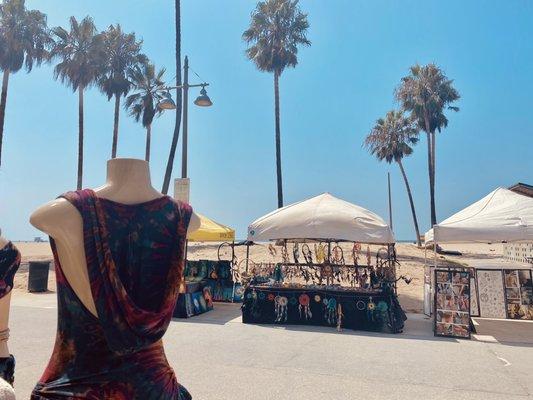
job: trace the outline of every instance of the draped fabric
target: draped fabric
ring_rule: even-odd
[[[175,201],[167,196],[135,205],[127,205],[100,198],[90,189],[66,193],[63,197],[76,207],[82,216],[85,253],[91,291],[98,317],[88,311],[72,289],[65,277],[58,259],[55,243],[51,238],[51,246],[54,254],[58,295],[58,331],[52,357],[44,373],[32,394],[32,399],[172,399],[191,398],[186,390],[178,384],[175,375],[166,358],[161,340],[170,322],[177,298],[179,282],[182,276],[186,234],[192,210],[188,205]]]
[[[13,284],[14,276],[18,269],[20,265],[21,257],[20,253],[16,247],[9,241],[0,251],[0,299],[7,295],[13,288]]]

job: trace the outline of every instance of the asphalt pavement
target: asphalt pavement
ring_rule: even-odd
[[[483,399],[533,399],[533,322],[476,320],[477,335],[470,341],[433,337],[431,320],[419,314],[409,314],[404,333],[395,335],[346,330],[339,333],[335,329],[319,327],[248,325],[241,322],[239,304],[215,304],[215,310],[187,320],[173,319],[164,339],[167,356],[180,381],[192,393],[194,400],[248,399],[252,400],[377,399]],[[10,325],[11,329],[10,350],[17,358],[16,389],[18,399],[28,399],[30,392],[46,366],[51,353],[55,335],[57,316],[55,293],[13,295]]]

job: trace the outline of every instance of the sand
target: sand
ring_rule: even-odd
[[[400,243],[396,245],[398,261],[400,265],[397,269],[397,275],[403,275],[412,279],[409,285],[401,280],[398,284],[399,299],[403,308],[409,312],[422,312],[423,306],[424,258],[424,249],[417,248],[415,244]],[[502,257],[503,248],[502,244],[469,244],[443,246],[447,250],[457,250],[463,252],[463,256],[438,256],[438,265],[463,264],[467,265],[470,260],[489,259],[497,260]],[[15,278],[15,290],[18,294],[27,293],[28,269],[28,261],[35,261],[52,260],[52,254],[49,243],[19,242],[15,243],[21,252],[22,256],[22,264]],[[209,244],[190,244],[188,251],[188,259],[218,259],[219,243]],[[256,263],[265,262],[277,262],[281,260],[281,247],[275,246],[277,255],[273,256],[269,251],[268,244],[258,244],[250,248],[249,259]],[[236,256],[239,263],[244,267],[246,256],[246,247],[236,247]],[[53,269],[53,263],[51,263],[49,279],[49,290],[55,291],[55,275]],[[351,244],[342,244],[346,261],[351,262]],[[222,258],[229,259],[231,255],[228,247],[224,247],[219,251]],[[372,257],[374,258],[379,246],[371,246]],[[428,250],[427,255],[432,258],[434,254]]]

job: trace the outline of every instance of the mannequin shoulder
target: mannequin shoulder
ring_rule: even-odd
[[[200,228],[201,222],[200,217],[194,212],[192,212],[188,228],[187,233],[190,234],[196,231]]]
[[[59,198],[42,205],[33,212],[30,217],[30,223],[36,228],[44,232],[49,234],[53,237],[55,233],[59,230],[74,228],[78,227],[81,223],[81,216],[78,211],[70,202],[63,198]]]

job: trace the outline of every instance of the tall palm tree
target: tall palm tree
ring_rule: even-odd
[[[48,60],[48,49],[52,42],[47,25],[46,15],[36,10],[27,10],[25,6],[25,0],[4,0],[0,7],[0,68],[3,72],[2,86],[0,100],[0,166],[1,162],[3,135],[9,78],[11,73],[16,73],[24,66],[29,73],[34,64],[39,65],[44,61]]]
[[[417,245],[421,246],[419,228],[412,194],[402,160],[413,152],[412,146],[418,142],[418,131],[414,124],[410,119],[405,117],[402,111],[396,111],[392,110],[387,113],[385,117],[377,120],[375,125],[364,141],[364,146],[380,161],[384,160],[388,163],[396,162],[400,168],[405,184],[410,203],[413,220],[417,241]]]
[[[163,184],[161,192],[164,194],[168,193],[177,145],[179,137],[182,113],[182,90],[178,89],[176,92],[176,108],[175,110],[176,114],[175,123],[172,140],[166,167]],[[181,6],[180,0],[175,0],[175,53],[176,75],[176,86],[178,87],[182,85],[181,64]]]
[[[436,131],[440,131],[447,126],[448,120],[444,113],[445,109],[459,111],[459,108],[450,105],[461,97],[458,92],[453,86],[453,80],[448,79],[442,70],[433,63],[425,66],[415,65],[410,68],[410,74],[402,78],[402,82],[396,90],[395,96],[401,103],[403,109],[410,112],[412,117],[416,122],[419,129],[425,131],[427,136],[428,166],[430,189],[431,221],[432,226],[437,223],[435,200],[435,162],[436,156],[435,149],[436,139],[435,135]]]
[[[259,70],[274,74],[275,123],[276,161],[278,202],[278,207],[283,207],[283,202],[281,155],[280,111],[279,98],[279,79],[283,71],[289,67],[295,67],[298,63],[298,49],[299,45],[310,46],[311,43],[306,36],[309,25],[306,14],[301,12],[298,5],[298,0],[265,0],[257,3],[256,9],[252,12],[250,26],[242,35],[243,39],[249,46],[246,52],[248,58],[253,61]]]
[[[140,120],[142,124],[146,129],[146,141],[145,160],[150,162],[151,127],[154,117],[162,112],[157,106],[158,101],[163,98],[165,84],[163,80],[163,76],[165,72],[164,68],[160,69],[157,73],[154,65],[147,62],[140,66],[136,65],[128,70],[128,77],[133,87],[134,92],[126,98],[125,107],[138,123]]]
[[[117,25],[110,25],[104,33],[104,48],[106,57],[105,72],[100,78],[98,83],[101,90],[106,95],[109,101],[113,96],[115,101],[114,108],[114,119],[111,157],[115,158],[117,154],[117,149],[120,107],[121,96],[126,96],[131,88],[131,84],[126,76],[128,69],[134,65],[147,60],[146,56],[139,51],[141,51],[142,41],[137,41],[134,33],[127,34],[122,31],[121,27],[118,23]]]
[[[56,42],[52,50],[52,56],[59,58],[59,62],[55,67],[54,74],[56,79],[60,79],[62,83],[65,83],[78,93],[78,117],[79,121],[78,144],[78,155],[77,188],[82,189],[83,164],[84,120],[84,91],[97,81],[103,73],[105,56],[103,46],[104,36],[98,33],[91,17],[87,16],[79,22],[74,17],[70,17],[70,32],[61,27],[53,28],[52,32],[56,37]]]

